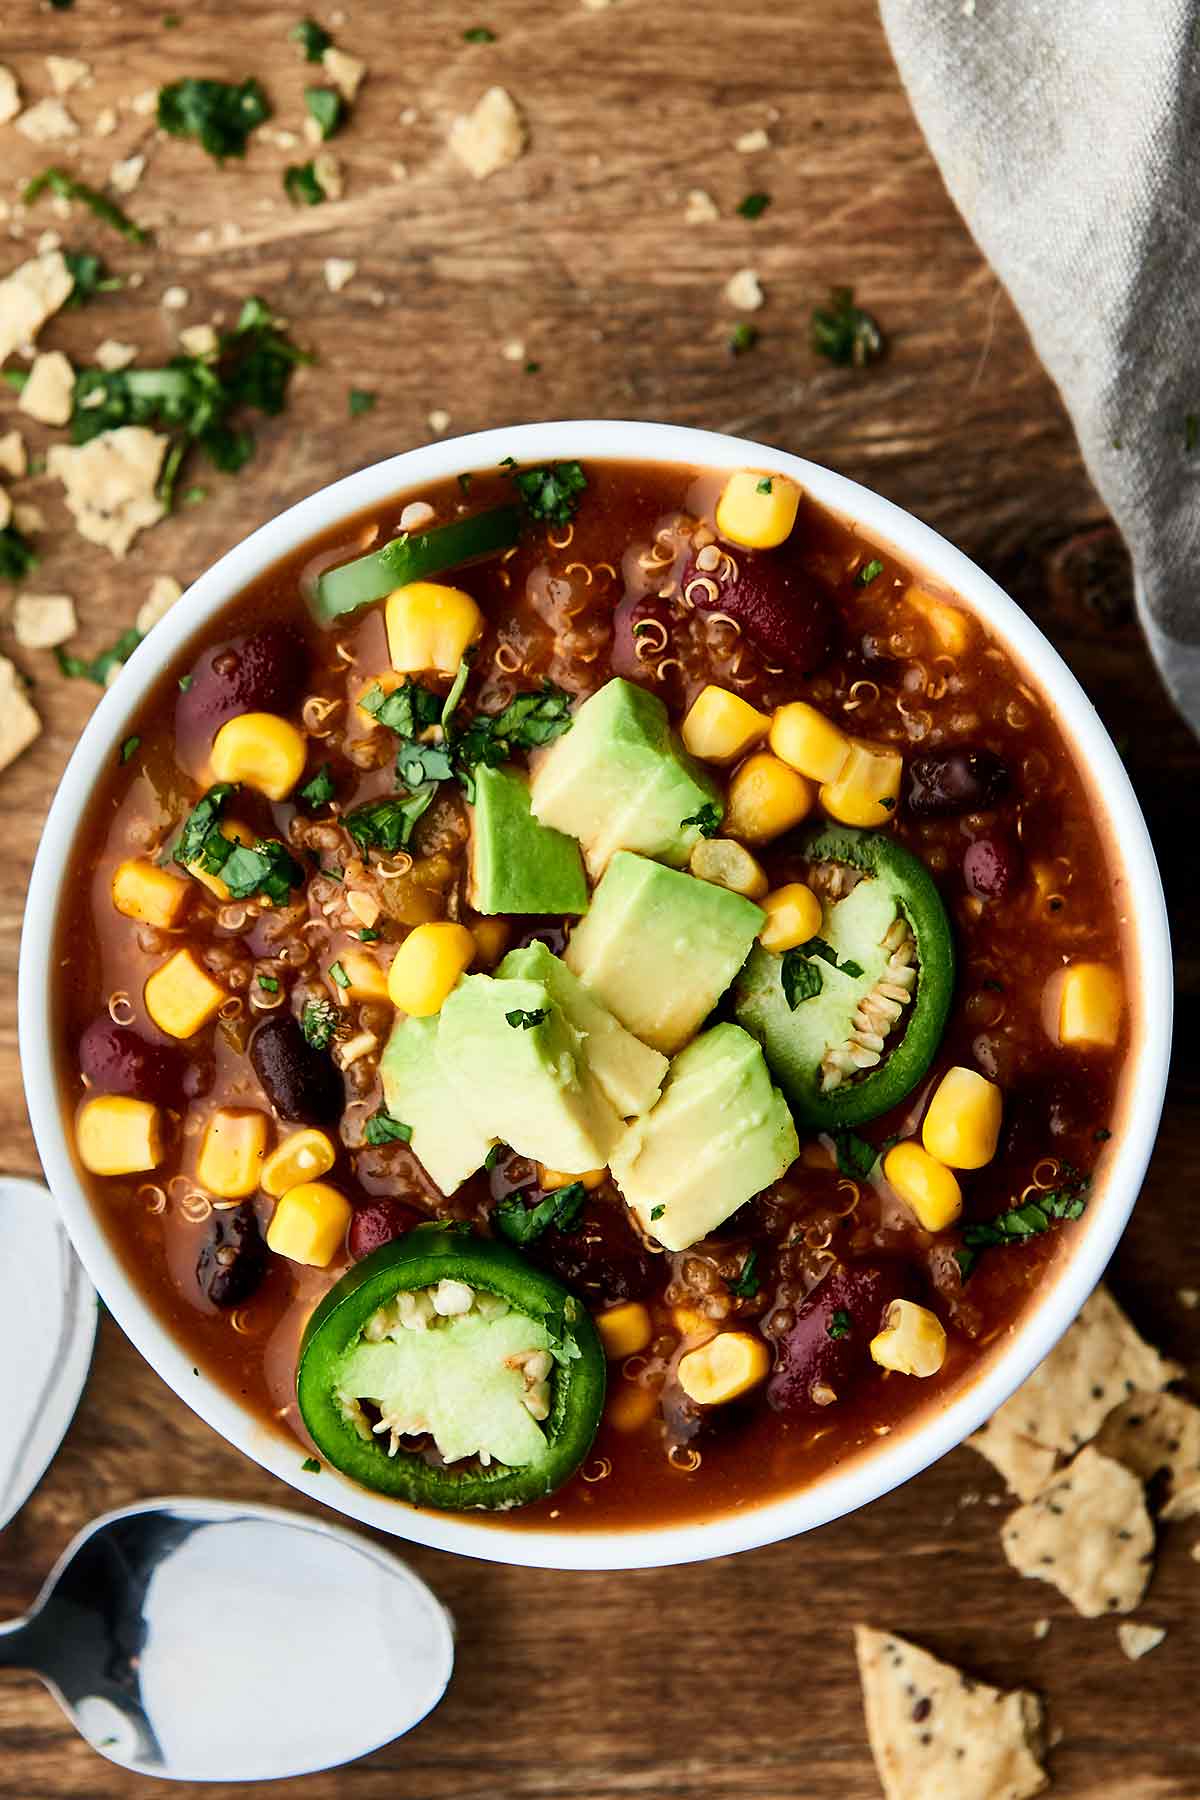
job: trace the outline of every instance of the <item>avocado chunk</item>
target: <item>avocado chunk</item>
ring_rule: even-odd
[[[585,701],[574,716],[573,726],[537,759],[531,782],[532,811],[541,823],[572,835],[583,843],[589,874],[597,881],[617,850],[639,851],[678,867],[684,866],[700,834],[697,826],[683,824],[705,807],[715,807],[718,820],[725,810],[720,790],[710,776],[687,754],[669,724],[666,708],[657,696],[626,680],[614,678]]]
[[[609,1011],[594,998],[560,958],[556,957],[543,943],[535,942],[527,947],[509,952],[496,970],[500,979],[530,979],[542,982],[572,1028],[581,1035],[584,1057],[602,1092],[620,1118],[631,1118],[649,1110],[656,1102],[668,1069],[668,1059],[627,1031]]]
[[[723,1023],[700,1035],[674,1059],[660,1100],[650,1113],[632,1123],[610,1161],[612,1175],[643,1229],[670,1251],[681,1251],[716,1229],[748,1200],[780,1177],[800,1153],[797,1136],[786,1102],[772,1084],[761,1049],[751,1036],[735,1024]]]
[[[451,1196],[466,1178],[482,1166],[495,1140],[476,1128],[465,1115],[458,1097],[443,1073],[437,1059],[438,1017],[407,1017],[394,1025],[381,1059],[380,1073],[387,1113],[411,1127],[411,1149],[443,1194]]]
[[[577,840],[536,821],[531,814],[529,787],[524,775],[513,769],[479,766],[474,775],[475,794],[470,845],[470,904],[481,914],[583,914],[588,906],[588,889]]]
[[[480,974],[463,977],[442,1008],[438,1034],[438,1054],[442,1076],[462,1113],[484,1137],[502,1139],[517,1152],[559,1170],[578,1174],[604,1166],[624,1127],[587,1065],[580,1034],[570,1025],[545,983],[522,979],[497,979]]]
[[[681,1048],[697,1030],[743,965],[765,918],[761,908],[738,894],[632,853],[618,851],[595,890],[588,914],[574,929],[565,954],[566,964],[626,1028],[647,1044],[670,1055]]]

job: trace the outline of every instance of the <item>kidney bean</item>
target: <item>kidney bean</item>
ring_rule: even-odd
[[[644,1297],[657,1287],[661,1271],[617,1206],[599,1195],[591,1195],[583,1218],[575,1230],[565,1233],[551,1227],[529,1250],[532,1259],[547,1268],[583,1299],[608,1304]]]
[[[131,1096],[163,1104],[171,1104],[177,1100],[185,1084],[186,1062],[180,1052],[170,1047],[152,1043],[130,1028],[117,1024],[103,1014],[86,1028],[79,1042],[79,1063],[82,1072],[98,1092]]]
[[[949,750],[930,752],[912,759],[908,766],[907,803],[910,811],[921,817],[945,816],[970,811],[981,811],[992,807],[1009,787],[1009,772],[1004,762],[990,750],[963,746]]]
[[[363,1203],[356,1207],[351,1220],[348,1237],[349,1254],[354,1261],[360,1260],[386,1244],[406,1234],[416,1226],[427,1220],[428,1216],[407,1203],[390,1196],[382,1196]]]
[[[231,1308],[244,1303],[257,1289],[266,1271],[267,1251],[252,1203],[245,1202],[237,1207],[212,1213],[209,1225],[209,1235],[199,1254],[196,1273],[201,1289],[213,1304],[222,1308]]]
[[[898,1264],[836,1264],[798,1310],[795,1323],[776,1343],[776,1362],[765,1391],[768,1402],[775,1411],[808,1415],[825,1410],[813,1392],[830,1391],[839,1402],[870,1367],[869,1342],[881,1328],[887,1307],[904,1292],[904,1272]]]
[[[702,571],[690,560],[683,576],[684,592],[696,578],[706,578],[718,584],[717,598],[708,600],[702,587],[693,588],[690,597],[701,612],[721,611],[737,622],[749,640],[768,661],[802,677],[820,667],[828,652],[833,610],[827,594],[817,580],[785,552],[752,552],[736,549],[732,552],[739,568],[735,579],[720,581],[718,573]]]
[[[345,1101],[341,1076],[326,1052],[314,1048],[307,1041],[293,1015],[275,1013],[259,1026],[250,1042],[250,1060],[270,1102],[282,1118],[314,1125],[333,1124],[339,1119]]]
[[[307,672],[307,653],[302,637],[292,627],[281,622],[264,625],[253,633],[242,634],[204,652],[192,666],[188,688],[180,693],[176,708],[176,730],[185,737],[212,736],[228,718],[247,711],[286,712],[294,705],[302,690]]]
[[[1006,899],[1018,885],[1021,871],[1021,856],[1015,841],[1006,833],[995,832],[979,838],[969,844],[963,857],[963,875],[969,891],[978,898],[988,902]]]

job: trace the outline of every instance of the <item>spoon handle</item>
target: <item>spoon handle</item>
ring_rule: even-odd
[[[22,1618],[0,1624],[0,1668],[31,1668],[28,1656],[28,1645],[26,1640],[29,1618]]]

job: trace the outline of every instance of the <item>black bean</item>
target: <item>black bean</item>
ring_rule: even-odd
[[[257,1289],[266,1270],[267,1251],[253,1206],[245,1201],[239,1207],[212,1213],[209,1225],[209,1235],[200,1252],[197,1264],[197,1280],[206,1297],[217,1307],[231,1308],[245,1303]]]
[[[289,1014],[275,1014],[262,1022],[250,1042],[250,1059],[269,1101],[283,1119],[317,1125],[337,1123],[342,1111],[345,1096],[342,1079],[326,1051],[317,1050],[307,1042],[297,1021]]]
[[[951,750],[926,753],[911,760],[908,767],[907,803],[910,811],[922,817],[945,816],[970,811],[988,810],[1001,798],[1009,786],[1009,774],[1006,764],[988,749],[963,746]]]

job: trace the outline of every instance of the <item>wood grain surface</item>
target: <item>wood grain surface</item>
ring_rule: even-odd
[[[320,356],[238,480],[189,470],[210,496],[144,536],[123,564],[80,543],[51,483],[26,485],[50,523],[35,587],[77,596],[81,651],[103,648],[163,571],[187,581],[253,526],[333,477],[427,438],[435,409],[458,431],[529,418],[638,415],[744,432],[834,465],[933,522],[1005,582],[1069,658],[1122,747],[1155,833],[1175,911],[1184,1015],[1200,976],[1187,929],[1197,883],[1200,756],[1166,702],[1131,617],[1128,572],[1081,465],[1064,411],[1008,301],[949,203],[901,91],[871,0],[816,0],[751,10],[711,0],[490,0],[464,12],[463,0],[354,0],[325,21],[371,71],[343,138],[344,199],[297,212],[282,197],[282,167],[307,155],[257,139],[245,164],[213,165],[195,145],[160,139],[130,101],[182,74],[260,75],[276,103],[275,127],[298,128],[306,71],[287,35],[300,8],[187,1],[173,29],[151,0],[77,0],[71,11],[3,0],[0,53],[32,99],[49,92],[47,53],[84,57],[93,80],[67,97],[82,135],[54,157],[99,184],[114,160],[142,151],[149,163],[129,209],[157,234],[145,251],[103,234],[88,217],[29,219],[24,245],[52,227],[142,282],[52,324],[43,341],[84,361],[106,335],[169,353],[178,326],[233,314],[247,292],[264,294]],[[719,1563],[632,1575],[524,1573],[415,1550],[411,1560],[454,1610],[461,1630],[458,1673],[445,1705],[410,1737],[346,1770],[295,1782],[296,1800],[618,1800],[873,1800],[879,1791],[865,1740],[848,1626],[861,1617],[906,1633],[1000,1685],[1035,1684],[1048,1699],[1054,1793],[1066,1800],[1194,1800],[1200,1793],[1196,1525],[1169,1528],[1142,1618],[1169,1628],[1164,1645],[1135,1667],[1120,1654],[1113,1621],[1082,1622],[1051,1589],[1018,1580],[1002,1559],[1000,1481],[964,1449],[867,1511],[803,1539]],[[158,1492],[210,1494],[304,1506],[193,1418],[106,1319],[87,1396],[59,1459],[22,1515],[0,1538],[0,1616],[22,1610],[70,1534],[94,1513]],[[1182,1307],[1177,1290],[1199,1287],[1200,1063],[1184,1031],[1159,1149],[1112,1281],[1144,1330],[1194,1367],[1200,1358],[1200,1315]],[[57,676],[50,655],[18,653],[46,727],[38,744],[0,778],[5,870],[0,898],[0,1143],[11,1172],[39,1168],[20,1095],[14,1007],[17,949],[25,882],[53,787],[96,693]],[[0,1680],[0,1795],[26,1800],[158,1793],[96,1759],[33,1679]],[[529,119],[531,150],[515,168],[476,185],[446,151],[448,123],[495,81],[508,86]],[[817,363],[806,343],[809,310],[838,283],[851,283],[888,329],[889,359],[862,374]],[[724,282],[741,266],[757,269],[766,294],[757,349],[734,360]],[[49,156],[0,126],[0,189],[8,199]],[[720,206],[716,223],[685,225],[685,196],[699,186]],[[335,298],[321,274],[327,256],[354,258],[356,278]],[[769,191],[773,205],[753,224],[732,210],[749,190]],[[379,392],[373,413],[347,418],[350,385]],[[760,126],[771,147],[747,156],[734,140]],[[119,129],[97,140],[91,124],[111,104]],[[183,312],[162,310],[165,288],[188,290]],[[464,43],[473,24],[490,25],[495,44]],[[0,235],[0,274],[23,253]],[[519,339],[536,374],[501,352]],[[215,1800],[248,1789],[193,1788]]]

